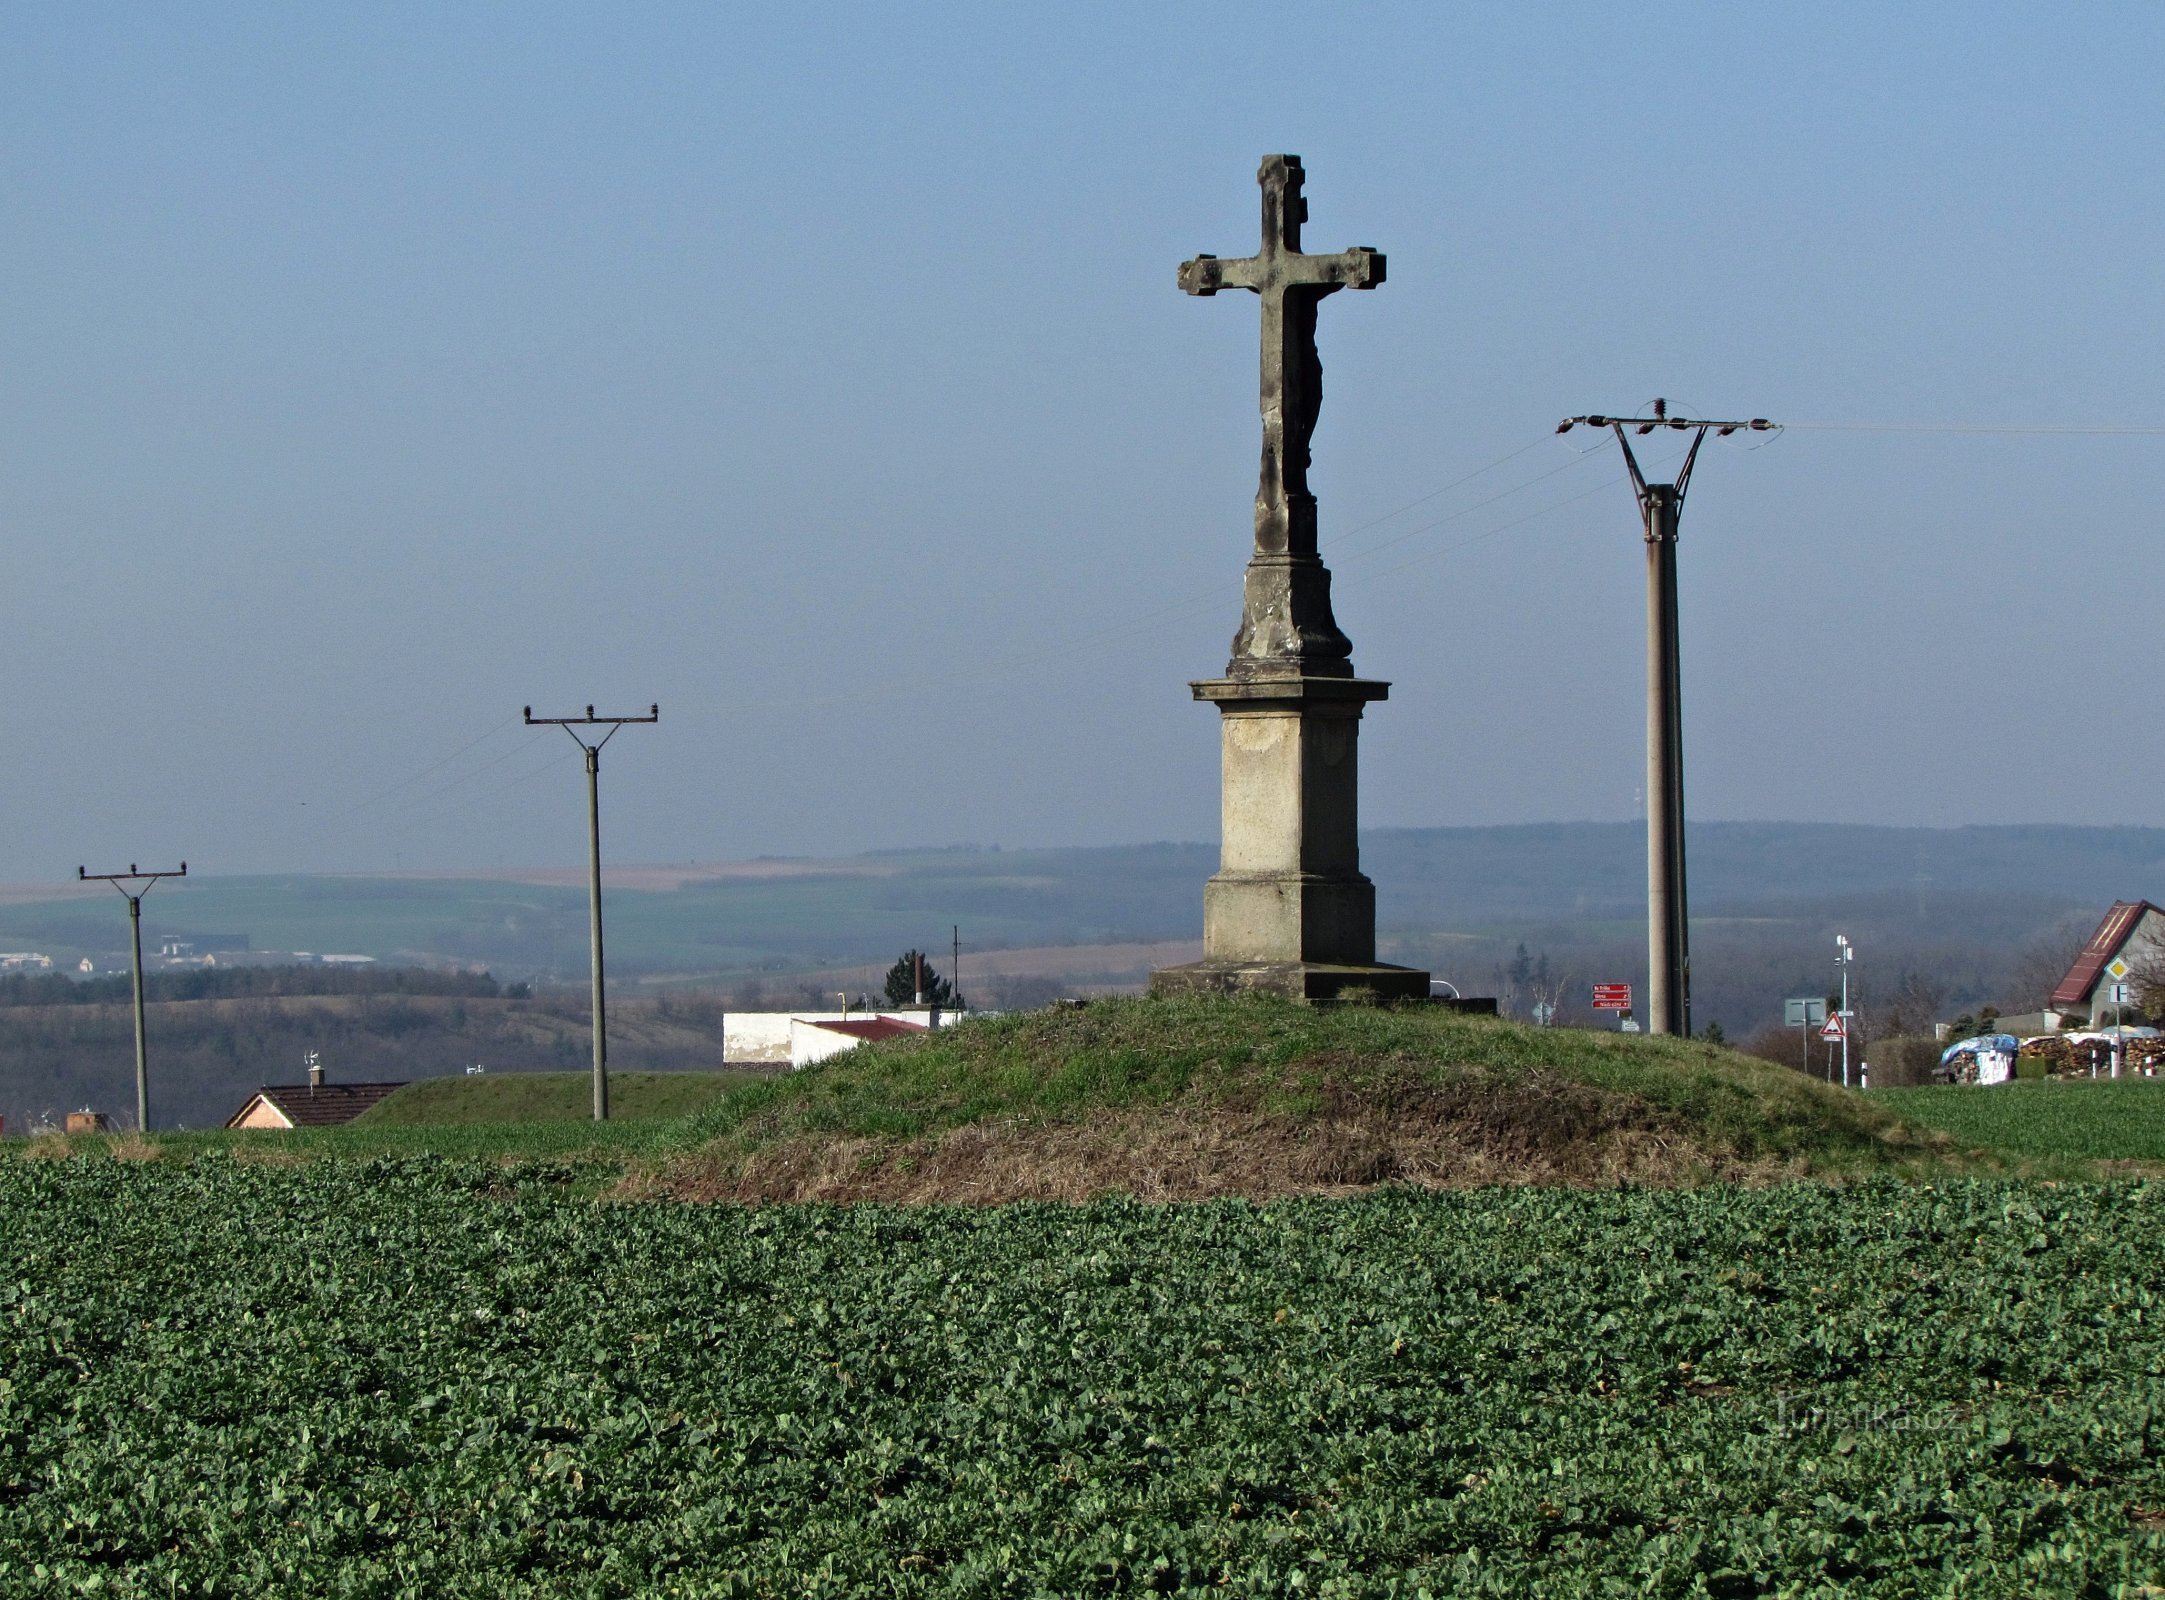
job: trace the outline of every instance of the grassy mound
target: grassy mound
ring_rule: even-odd
[[[592,1116],[592,1080],[588,1072],[565,1073],[514,1073],[432,1079],[408,1084],[357,1118],[355,1126],[386,1127],[582,1121]],[[750,1072],[611,1072],[609,1076],[611,1118],[632,1121],[679,1117],[708,1108],[732,1090],[760,1076]]]
[[[1768,1063],[1704,1044],[1571,1030],[1541,1030],[1425,1008],[1311,1007],[1251,998],[1122,1001],[973,1022],[948,1031],[867,1045],[809,1071],[741,1086],[691,1121],[701,1148],[659,1164],[659,1185],[687,1198],[949,1201],[1080,1200],[1115,1191],[1163,1200],[1347,1192],[1389,1182],[1449,1187],[1491,1183],[1667,1184],[1913,1170],[1961,1162],[1945,1135],[1920,1132],[1883,1106]]]

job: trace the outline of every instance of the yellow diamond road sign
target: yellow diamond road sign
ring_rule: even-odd
[[[2116,981],[2125,980],[2132,970],[2124,959],[2116,957],[2106,968],[2107,974]]]

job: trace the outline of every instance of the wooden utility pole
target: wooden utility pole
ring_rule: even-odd
[[[132,862],[125,873],[91,875],[79,864],[79,881],[108,881],[127,899],[130,911],[133,954],[133,997],[137,1123],[137,1133],[147,1133],[149,1126],[147,1079],[147,1054],[141,925],[141,901],[159,879],[186,877],[187,866],[183,861],[176,871],[141,872]],[[141,889],[128,887],[141,882]]]
[[[604,961],[598,802],[598,772],[600,751],[623,725],[658,722],[658,703],[642,716],[599,717],[590,704],[582,718],[535,718],[529,706],[524,708],[524,720],[527,726],[556,725],[564,728],[584,752],[589,804],[591,980],[592,984],[592,1116],[598,1122],[608,1119],[604,982]],[[591,743],[576,728],[605,725],[609,731]]]
[[[1656,399],[1651,418],[1617,418],[1591,414],[1567,419],[1556,429],[1561,434],[1580,424],[1614,429],[1641,509],[1647,556],[1647,774],[1649,978],[1647,1033],[1691,1035],[1689,935],[1686,875],[1676,550],[1681,510],[1698,451],[1709,428],[1722,437],[1740,430],[1769,431],[1775,426],[1766,420],[1724,421],[1668,417],[1664,400]],[[1659,428],[1690,431],[1694,437],[1673,483],[1647,483],[1635,457],[1626,429],[1642,437]]]

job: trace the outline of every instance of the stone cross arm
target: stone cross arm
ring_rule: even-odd
[[[1208,296],[1223,288],[1242,288],[1273,298],[1287,289],[1310,288],[1319,291],[1317,298],[1345,287],[1370,290],[1385,281],[1385,256],[1364,245],[1329,256],[1302,255],[1300,233],[1307,216],[1303,167],[1297,155],[1265,156],[1258,173],[1262,207],[1260,249],[1255,257],[1227,259],[1202,254],[1180,265],[1178,286],[1187,293]]]
[[[1386,259],[1382,253],[1363,245],[1333,255],[1321,256],[1270,250],[1256,257],[1229,259],[1203,254],[1180,264],[1179,287],[1190,295],[1210,296],[1225,288],[1245,289],[1262,294],[1298,287],[1313,287],[1326,294],[1342,288],[1371,289],[1385,281]]]
[[[1295,155],[1266,155],[1258,173],[1262,204],[1260,249],[1253,257],[1228,259],[1203,254],[1181,263],[1177,283],[1188,294],[1208,297],[1227,287],[1257,292],[1262,302],[1259,400],[1264,427],[1263,456],[1256,505],[1256,542],[1258,554],[1314,558],[1314,503],[1307,490],[1310,444],[1322,398],[1322,368],[1315,344],[1319,300],[1343,288],[1371,289],[1385,282],[1385,256],[1365,245],[1331,255],[1302,254],[1300,233],[1307,216],[1302,165]]]

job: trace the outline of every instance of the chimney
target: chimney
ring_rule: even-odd
[[[312,1095],[324,1085],[324,1072],[318,1056],[315,1052],[310,1052],[307,1058],[309,1083]]]
[[[913,952],[914,989],[913,1004],[921,1007],[925,1002],[923,972],[923,957],[921,952]]]

